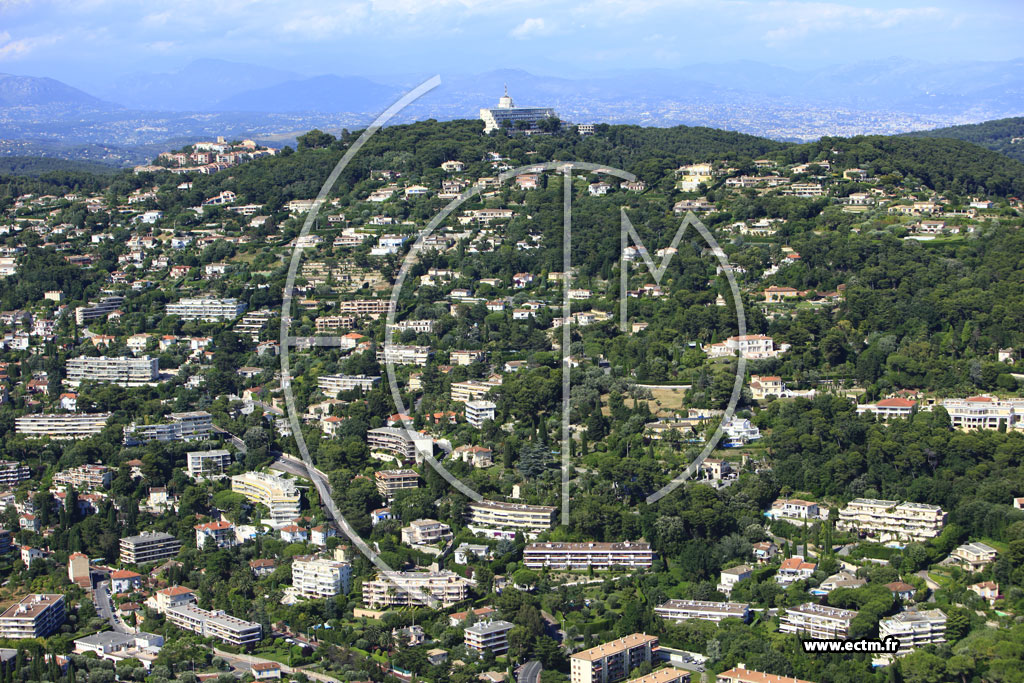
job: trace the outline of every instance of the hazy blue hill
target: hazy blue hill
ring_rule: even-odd
[[[0,107],[36,107],[53,105],[102,108],[111,105],[83,91],[51,78],[13,75],[0,73]]]
[[[184,111],[212,111],[219,100],[253,89],[264,88],[302,77],[294,72],[250,64],[233,62],[217,59],[201,59],[191,62],[177,71],[161,73],[138,72],[109,81],[97,83],[87,88],[107,99],[129,107],[145,110]]]
[[[1020,162],[1024,162],[1024,139],[1015,143],[1011,142],[1014,138],[1024,138],[1024,117],[1014,117],[973,124],[948,127],[905,134],[909,137],[950,138],[970,142],[1004,154]]]
[[[402,92],[399,88],[380,84],[361,77],[343,77],[330,75],[288,81],[267,87],[249,90],[224,99],[218,102],[216,108],[223,111],[298,112],[357,112],[378,111],[390,104]]]

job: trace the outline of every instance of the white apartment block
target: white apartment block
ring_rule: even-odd
[[[583,570],[591,568],[598,570],[609,570],[617,568],[651,568],[655,556],[648,542],[642,541],[627,541],[623,542],[549,542],[528,544],[524,551],[524,565],[531,569],[551,568],[565,570]]]
[[[379,573],[377,579],[362,583],[363,604],[368,607],[424,606],[429,605],[432,598],[446,608],[467,599],[469,595],[469,591],[474,582],[448,570],[430,572],[414,572],[392,571]]]
[[[859,498],[852,501],[839,511],[838,529],[846,531],[863,532],[879,538],[882,542],[895,541],[923,541],[938,536],[941,532],[947,516],[939,506],[918,503]]]
[[[391,363],[401,365],[412,365],[425,366],[433,355],[433,351],[428,346],[411,346],[392,344],[377,350],[376,358],[379,363]]]
[[[422,319],[420,320],[408,320],[397,322],[393,325],[393,330],[400,331],[412,330],[418,333],[433,334],[437,321],[433,319]]]
[[[897,655],[904,655],[917,648],[927,645],[944,643],[947,617],[940,609],[916,611],[905,611],[879,621],[879,637],[882,641],[890,637],[895,637],[901,643]]]
[[[467,423],[476,428],[481,428],[486,421],[494,419],[497,405],[493,401],[479,400],[474,400],[465,402],[465,415]]]
[[[26,466],[18,462],[0,460],[0,488],[13,488],[20,482],[32,478],[31,470]]]
[[[208,438],[213,432],[212,414],[204,411],[191,411],[180,413],[172,413],[168,414],[169,422],[160,424],[138,424],[134,423],[124,428],[124,444],[129,445],[136,445],[151,441],[169,441],[196,440]]]
[[[825,640],[844,640],[849,638],[852,620],[857,616],[858,611],[829,607],[813,603],[805,603],[798,606],[787,608],[780,621],[780,632],[787,633],[802,633],[814,639]]]
[[[381,381],[381,376],[353,375],[347,375],[338,374],[334,375],[324,375],[318,378],[317,383],[319,388],[324,394],[335,398],[340,392],[356,390],[365,392],[370,390]]]
[[[53,484],[73,487],[77,490],[85,489],[106,488],[110,486],[112,475],[112,469],[104,465],[86,464],[56,473],[53,477]]]
[[[726,618],[738,618],[745,622],[750,618],[749,604],[745,603],[689,600],[670,600],[655,608],[654,612],[663,619],[676,622],[693,619],[711,621],[717,623]]]
[[[184,320],[199,320],[213,322],[224,320],[231,320],[242,315],[246,307],[245,303],[233,298],[218,299],[214,298],[184,298],[175,303],[167,304],[166,315],[177,315]]]
[[[15,419],[16,432],[30,438],[72,439],[85,438],[98,434],[104,429],[112,414],[108,413],[54,413],[47,414],[24,415]]]
[[[450,540],[453,536],[450,526],[442,522],[430,519],[419,519],[412,521],[410,525],[401,529],[401,539],[403,543],[414,545],[433,545],[440,541]]]
[[[5,610],[0,616],[0,638],[13,639],[42,638],[54,633],[64,622],[65,618],[64,596],[60,594],[32,594],[25,597]]]
[[[944,399],[941,406],[946,409],[953,427],[960,430],[987,429],[997,430],[1004,426],[1008,430],[1024,428],[1024,399],[1019,398],[1001,399],[990,396],[976,396],[963,399]]]
[[[95,304],[77,307],[75,311],[75,318],[78,326],[84,326],[88,321],[104,318],[110,313],[119,309],[124,300],[124,296],[112,295],[103,298]]]
[[[489,620],[475,623],[467,627],[464,632],[464,642],[467,648],[480,652],[490,652],[496,655],[504,654],[509,650],[508,635],[515,625],[505,620]]]
[[[229,451],[225,449],[217,449],[206,451],[192,451],[187,453],[187,471],[189,476],[194,479],[199,477],[223,473],[232,464],[232,457]]]
[[[70,386],[77,386],[84,381],[107,382],[127,387],[144,385],[159,379],[159,359],[145,356],[135,357],[80,357],[69,359],[66,364],[66,383]]]
[[[171,558],[177,555],[182,545],[178,539],[170,534],[162,532],[144,532],[138,535],[120,539],[120,561],[124,564],[141,564]]]
[[[571,668],[570,679],[571,683],[610,683],[627,678],[631,671],[645,663],[652,663],[659,646],[659,640],[657,636],[635,633],[572,655],[570,660]]]
[[[404,459],[421,462],[424,456],[433,454],[433,439],[412,430],[393,427],[381,427],[367,431],[367,443],[370,450],[381,450],[393,453]]]
[[[764,335],[744,335],[731,337],[722,342],[706,346],[707,355],[712,358],[723,357],[730,357],[738,355],[746,359],[760,359],[776,357],[789,347],[776,349],[772,338]]]
[[[341,594],[348,593],[351,581],[351,565],[347,562],[314,556],[297,556],[293,559],[292,568],[292,584],[297,593],[303,597],[314,599],[327,598]]]
[[[260,624],[239,619],[229,615],[222,611],[211,611],[202,609],[191,603],[167,609],[165,616],[167,621],[180,628],[194,632],[204,637],[215,638],[229,644],[246,647],[258,643],[262,638],[262,628]]]
[[[271,525],[277,527],[288,524],[298,517],[300,512],[300,493],[293,480],[258,472],[248,472],[243,474],[231,476],[232,491],[243,494],[250,502],[261,504],[268,509]]]
[[[534,538],[538,534],[551,528],[554,524],[556,507],[541,506],[495,501],[482,500],[469,502],[468,526],[474,533],[496,538],[514,538],[516,532],[520,531],[530,538]]]

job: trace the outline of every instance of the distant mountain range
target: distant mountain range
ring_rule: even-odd
[[[506,68],[477,74],[442,74],[443,84],[402,112],[397,120],[475,118],[480,107],[494,106],[506,85],[518,106],[552,106],[568,121],[653,125],[703,125],[784,140],[811,140],[825,135],[892,134],[1002,118],[1024,114],[1024,60],[941,64],[902,60],[887,60],[798,70],[752,62],[695,65],[684,69],[613,70],[591,77],[559,78]],[[25,143],[113,146],[149,152],[151,147],[218,134],[249,137],[286,143],[313,126],[334,130],[363,126],[404,92],[432,73],[373,80],[356,76],[323,75],[311,76],[260,66],[204,58],[170,73],[136,73],[121,77],[101,76],[77,88],[46,77],[0,75],[0,155],[24,154]]]

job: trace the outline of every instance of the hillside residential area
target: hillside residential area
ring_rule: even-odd
[[[110,177],[75,172],[0,180],[0,681],[448,681],[769,683],[1019,681],[1024,609],[1024,234],[1024,164],[972,144],[942,139],[874,136],[787,143],[706,128],[648,128],[564,122],[552,106],[518,107],[507,92],[477,119],[388,126],[367,141],[319,202],[321,185],[360,133],[309,131],[281,148],[222,137],[186,145]],[[814,650],[815,643],[850,643],[848,650]]]

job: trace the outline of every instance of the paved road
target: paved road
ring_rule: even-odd
[[[542,670],[542,665],[539,661],[533,660],[523,665],[518,672],[516,678],[516,683],[539,683]]]
[[[99,584],[95,590],[95,601],[98,614],[109,622],[114,631],[121,633],[131,633],[132,631],[114,614],[109,589],[109,581],[104,581]]]

